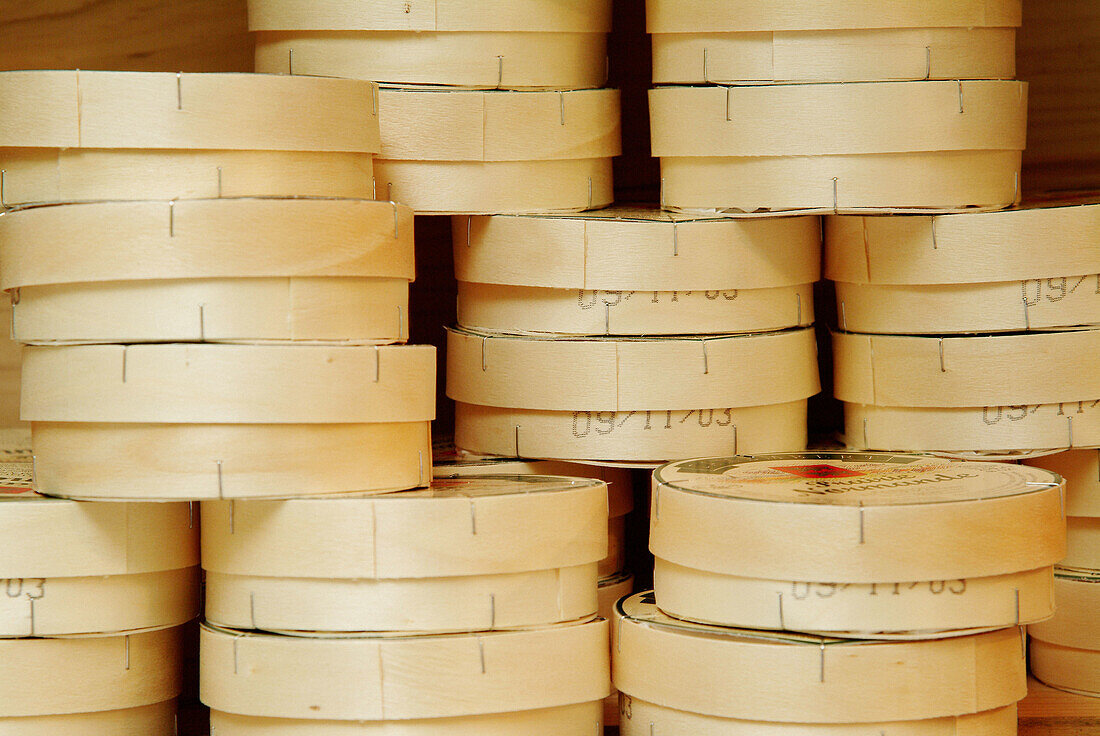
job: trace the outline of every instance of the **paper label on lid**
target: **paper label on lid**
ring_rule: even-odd
[[[862,506],[900,505],[962,502],[1027,494],[1059,486],[1060,480],[1057,475],[1047,472],[1036,473],[1024,466],[959,461],[927,456],[884,453],[817,452],[813,453],[789,453],[690,460],[664,466],[654,473],[657,483],[679,490],[746,500],[829,505]]]
[[[13,500],[22,500],[28,498],[42,498],[33,489],[33,480],[32,465],[28,463],[0,463],[0,501]]]

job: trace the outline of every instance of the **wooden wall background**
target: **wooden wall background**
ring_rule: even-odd
[[[65,68],[153,71],[251,71],[253,46],[247,33],[246,0],[0,0],[0,69]],[[1023,179],[1025,192],[1071,189],[1100,189],[1100,3],[1095,0],[1025,0],[1025,22],[1019,40],[1019,78],[1031,82],[1031,125]],[[659,168],[649,156],[646,92],[649,84],[650,60],[642,0],[615,0],[615,30],[611,39],[611,83],[623,91],[624,155],[616,161],[616,187],[619,201],[655,202],[658,196]],[[442,345],[442,325],[455,321],[449,222],[444,218],[417,218],[418,279],[412,292],[412,341]],[[439,427],[451,427],[452,409],[441,396]],[[824,396],[820,408],[826,430],[836,414]],[[820,311],[827,321],[832,306],[827,286],[822,288]]]
[[[1018,41],[1018,78],[1030,82],[1029,131],[1023,182],[1025,190],[1100,189],[1100,3],[1095,0],[1024,0],[1024,22]]]

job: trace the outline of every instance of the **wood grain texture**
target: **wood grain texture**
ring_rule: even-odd
[[[138,71],[253,71],[253,43],[247,31],[246,0],[4,0],[0,5],[3,9],[3,20],[0,24],[0,69],[104,69]]]
[[[723,719],[805,725],[802,733],[834,731],[828,725],[882,723],[958,717],[1013,706],[1026,692],[1025,663],[1021,656],[1021,633],[1013,628],[973,636],[914,642],[861,642],[837,645],[837,640],[785,632],[751,632],[747,637],[677,620],[658,611],[651,593],[639,593],[617,604],[612,624],[613,679],[620,691],[635,701],[650,702],[675,711]],[[658,719],[636,717],[627,717],[643,727],[624,730],[631,736],[648,736],[647,724]],[[730,733],[734,731],[659,728],[654,734]],[[914,732],[904,727],[886,726],[889,732]],[[761,733],[770,729],[749,727],[744,733]],[[820,679],[821,661],[825,661],[826,678]]]
[[[1051,688],[1033,679],[1029,679],[1027,696],[1018,704],[1019,726],[1019,736],[1089,736],[1100,733],[1100,699],[1066,692]]]

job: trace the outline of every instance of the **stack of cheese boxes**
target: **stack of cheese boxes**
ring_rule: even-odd
[[[0,265],[14,301],[14,336],[29,345],[23,358],[23,415],[33,426],[34,463],[11,469],[3,493],[5,602],[2,613],[4,660],[15,668],[0,688],[0,730],[31,734],[176,734],[175,704],[184,672],[179,627],[196,616],[199,508],[183,501],[206,500],[207,613],[201,637],[201,697],[212,709],[213,733],[338,732],[352,724],[505,733],[597,728],[608,689],[608,627],[596,615],[596,565],[608,548],[605,483],[537,476],[520,481],[477,478],[412,493],[388,493],[430,484],[435,350],[406,345],[408,284],[413,275],[412,213],[400,204],[372,201],[372,159],[378,149],[377,86],[361,81],[284,76],[30,72],[0,76],[5,111],[0,170],[9,209],[0,218]]]
[[[1019,202],[1019,153],[1024,144],[1026,86],[1012,81],[1014,27],[1020,23],[1019,2],[907,3],[874,9],[828,1],[784,13],[770,6],[722,14],[714,4],[697,4],[685,15],[680,3],[654,1],[650,5],[656,75],[666,83],[684,83],[693,68],[716,86],[664,88],[653,93],[654,152],[662,158],[663,200],[677,206],[758,209],[819,208],[832,213],[825,222],[826,276],[836,281],[839,331],[834,337],[836,394],[845,404],[847,442],[857,448],[897,451],[920,450],[993,460],[1097,445],[1095,406],[1100,389],[1092,358],[1098,345],[1097,280],[1097,207],[1088,202],[1065,201],[1000,211]],[[1033,656],[1039,676],[1058,687],[1094,692],[1097,642],[1087,597],[1096,557],[1087,553],[1094,482],[1079,454],[1037,463],[1066,471],[1071,480],[1071,547],[1056,590],[1067,602],[1060,617],[1034,629],[1043,642]],[[706,134],[692,138],[678,134],[690,122]],[[703,34],[700,13],[709,13],[709,32]],[[751,80],[759,86],[733,86]]]
[[[1067,554],[1055,572],[1056,614],[1051,620],[1029,627],[1032,674],[1041,682],[1061,690],[1100,698],[1100,564],[1100,449],[1069,451],[1030,460],[1030,464],[1060,473],[1067,480],[1066,509],[1068,526]],[[1071,705],[1066,698],[1063,708]]]
[[[818,275],[820,237],[817,217],[743,219],[623,207],[578,215],[455,218],[455,264],[459,282],[458,327],[449,334],[447,364],[448,393],[456,402],[456,445],[480,453],[601,462],[651,464],[694,455],[803,449],[807,440],[807,399],[819,390],[814,336],[812,286]]]
[[[650,0],[648,7],[656,85],[650,96],[654,156],[661,157],[662,206],[683,211],[816,212],[831,215],[824,232],[829,275],[839,279],[840,332],[836,338],[837,395],[847,403],[848,439],[855,446],[894,451],[917,449],[962,453],[1072,446],[1083,439],[1063,406],[1094,399],[1096,375],[1088,365],[1091,331],[1031,334],[1036,327],[1069,327],[1096,321],[1053,321],[1028,286],[1068,299],[1089,277],[1061,278],[1033,253],[1004,260],[1002,240],[1034,238],[1016,223],[1040,217],[1039,231],[1080,209],[998,214],[900,215],[915,212],[999,211],[1020,201],[1019,165],[1025,137],[1026,85],[1012,81],[1019,2],[837,3],[735,3]],[[654,475],[650,544],[657,559],[655,592],[621,602],[616,612],[614,681],[622,692],[625,734],[735,733],[763,728],[831,732],[837,725],[930,733],[973,728],[988,733],[1016,733],[1015,704],[1026,693],[1023,625],[1051,617],[1054,564],[1065,555],[1064,501],[1059,477],[1022,467],[951,462],[919,456],[849,453],[703,460],[665,466]],[[1005,444],[1005,426],[968,435],[968,417],[995,426],[998,412],[983,405],[1012,406],[1017,424],[1037,413],[1021,404],[1054,404],[1068,433],[1047,444]],[[986,238],[957,235],[955,224],[989,223]],[[935,334],[932,338],[870,336],[861,332]],[[1080,259],[1079,239],[1058,255]],[[997,299],[1014,291],[1012,317]],[[979,333],[1019,330],[1025,336],[985,337]],[[1071,354],[1062,366],[1041,358]],[[945,340],[951,331],[978,335]]]
[[[0,686],[0,732],[32,736],[68,733],[96,736],[135,734],[170,736],[176,733],[176,698],[182,694],[185,626],[197,616],[199,592],[197,511],[186,504],[96,504],[45,497],[32,491],[31,462],[0,463],[0,656],[5,674]]]
[[[403,2],[371,2],[352,8],[347,3],[253,0],[249,3],[250,27],[256,34],[258,71],[350,77],[380,81],[381,153],[374,166],[377,195],[408,203],[419,214],[570,212],[605,206],[612,201],[611,158],[619,153],[619,92],[602,88],[607,78],[606,35],[610,28],[611,3],[570,0]],[[625,571],[625,516],[634,503],[630,472],[557,463],[512,462],[465,453],[443,454],[435,475],[444,489],[458,483],[469,494],[469,476],[481,473],[522,476],[525,489],[537,489],[533,472],[597,478],[610,484],[611,500],[604,516],[611,524],[599,545],[604,551],[591,560],[590,518],[517,496],[512,544],[493,561],[487,549],[467,574],[494,575],[561,568],[583,560],[587,572],[556,595],[562,610],[527,618],[508,612],[511,598],[552,601],[554,597],[536,592],[548,583],[518,578],[485,589],[468,603],[474,618],[464,626],[496,629],[590,617],[594,612],[597,574],[605,613],[614,599],[631,588],[631,578]],[[550,668],[539,676],[574,683],[588,702],[603,697],[592,684],[608,674],[581,648],[561,654],[576,657],[575,675]],[[574,550],[551,565],[546,563],[552,540],[575,538]],[[603,719],[586,705],[576,728],[587,734]],[[540,515],[547,515],[548,537],[520,530],[540,523]],[[560,687],[543,693],[542,705],[560,705]],[[520,722],[502,721],[496,728],[520,728]],[[502,679],[509,672],[488,664]],[[479,517],[474,528],[490,523]],[[449,603],[440,596],[435,606]]]
[[[619,98],[617,90],[601,89],[607,78],[606,35],[610,28],[611,0],[522,0],[374,0],[360,4],[331,0],[249,0],[249,24],[256,41],[256,71],[270,73],[348,77],[380,82],[381,151],[374,167],[378,197],[407,203],[419,214],[486,213],[576,210],[607,205],[612,199],[611,158],[619,153]]]
[[[1043,682],[1071,692],[1100,694],[1100,634],[1096,624],[1100,607],[1100,549],[1097,544],[1100,516],[1100,476],[1094,448],[1100,445],[1100,377],[1094,367],[1100,332],[1100,204],[1068,198],[996,212],[826,218],[826,275],[835,280],[840,331],[834,335],[835,394],[844,402],[847,443],[856,448],[933,451],[938,454],[994,460],[1018,460],[1062,474],[1067,484],[1068,553],[1056,571],[1056,618],[1031,627],[1032,674]],[[1058,706],[1052,717],[1081,706],[1072,695],[1047,694],[1032,710]]]
[[[136,74],[97,72],[10,72],[0,76],[5,117],[0,168],[7,210],[0,218],[0,267],[13,302],[12,335],[24,344],[22,413],[32,427],[34,488],[52,501],[17,489],[3,505],[9,599],[4,635],[93,638],[29,640],[4,661],[20,661],[16,676],[5,678],[2,719],[19,733],[111,733],[173,734],[183,671],[176,628],[197,613],[199,508],[188,501],[342,492],[378,492],[424,486],[430,473],[429,423],[433,416],[434,349],[405,346],[408,283],[413,277],[411,213],[406,207],[369,200],[371,161],[377,151],[376,88],[369,83],[227,74]],[[206,627],[204,640],[228,634]]]
[[[528,477],[534,475],[549,475],[597,479],[606,484],[608,497],[607,516],[606,554],[597,564],[597,611],[602,618],[610,619],[615,602],[634,591],[634,577],[628,566],[627,533],[627,518],[634,508],[634,486],[633,471],[626,467],[601,466],[569,462],[525,459],[477,454],[459,450],[446,441],[438,443],[433,456],[433,477],[448,481],[469,476],[483,475]],[[604,725],[617,725],[619,709],[617,693],[612,693],[605,700]]]
[[[447,391],[456,402],[456,445],[468,454],[542,458],[608,465],[647,467],[668,459],[699,454],[801,449],[807,444],[807,398],[819,389],[813,329],[812,283],[818,279],[819,237],[817,217],[754,220],[686,215],[639,208],[617,207],[576,215],[508,215],[455,217],[454,230],[459,325],[448,336]],[[611,594],[624,575],[611,570],[600,586]],[[572,475],[591,475],[595,468],[573,465]],[[617,709],[608,710],[608,723],[617,723]],[[612,535],[612,548],[625,540]]]
[[[801,34],[807,60],[832,47],[834,61],[845,56],[828,43],[845,39],[851,51],[860,37],[881,41],[882,50],[860,55],[861,63],[916,60],[925,45],[928,81],[946,75],[956,82],[925,81],[886,86],[940,89],[940,104],[897,101],[890,106],[900,114],[874,117],[864,124],[900,130],[918,124],[932,142],[939,141],[945,168],[925,166],[911,173],[897,146],[882,162],[891,182],[865,170],[875,190],[856,195],[837,172],[832,210],[825,224],[825,275],[835,282],[839,331],[833,337],[836,396],[844,403],[847,445],[856,449],[918,451],[988,460],[1022,460],[1063,474],[1068,482],[1069,552],[1056,576],[1057,618],[1034,627],[1033,672],[1041,681],[1071,691],[1100,693],[1100,638],[1095,625],[1098,597],[1094,572],[1100,564],[1095,545],[1098,477],[1093,449],[1100,445],[1100,376],[1094,367],[1100,332],[1100,207],[1090,199],[1065,198],[1020,204],[1015,152],[1023,146],[1025,87],[1010,81],[978,81],[1012,76],[1012,28],[1019,23],[1019,3],[1005,2],[912,4],[887,19],[852,9],[877,25],[896,24],[900,14],[964,28],[783,34],[776,58],[790,59]],[[943,211],[860,214],[860,210],[883,208]],[[956,115],[949,115],[946,85],[957,88]],[[850,160],[872,161],[869,148]],[[898,196],[898,187],[914,187],[912,196]],[[941,50],[937,44],[949,34],[955,39]],[[905,142],[921,139],[907,128]],[[877,85],[848,85],[850,91]]]
[[[207,621],[203,644],[203,698],[211,707],[214,734],[341,733],[354,729],[491,734],[589,732],[602,728],[603,698],[609,693],[607,624],[597,618],[597,578],[608,554],[608,488],[602,480],[572,480],[531,474],[569,469],[528,467],[521,474],[440,478],[426,491],[376,497],[209,504],[206,510]],[[249,3],[250,28],[256,32],[256,70],[298,78],[320,75],[382,82],[369,110],[379,118],[380,146],[367,180],[371,197],[407,203],[417,214],[573,210],[606,204],[611,198],[611,157],[618,153],[618,92],[604,89],[609,3],[370,2],[353,8],[346,3],[260,0]],[[425,448],[419,448],[416,485],[427,485],[433,469]],[[302,462],[324,466],[330,459],[313,455]],[[620,517],[630,508],[619,502],[610,510]],[[411,222],[401,221],[401,234],[411,239]],[[621,543],[610,563],[622,567]],[[618,483],[619,494],[631,498],[628,484]],[[359,377],[377,383],[377,369]],[[334,389],[332,402],[346,398]]]
[[[663,466],[654,473],[650,544],[655,556],[654,590],[618,602],[613,625],[613,679],[620,692],[623,736],[767,733],[829,734],[844,733],[981,734],[1014,736],[1017,728],[1016,705],[1027,693],[1024,625],[1049,618],[1053,611],[1054,564],[1066,554],[1062,480],[1052,472],[1020,465],[972,462],[898,453],[806,452],[688,460]]]

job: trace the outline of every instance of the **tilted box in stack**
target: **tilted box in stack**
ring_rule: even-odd
[[[374,0],[353,7],[344,2],[304,2],[300,0],[250,0],[250,28],[257,32],[256,71],[354,77],[383,83],[379,101],[382,146],[375,169],[378,195],[406,203],[419,213],[575,211],[605,206],[612,201],[611,158],[619,154],[619,92],[601,88],[607,77],[606,35],[610,28],[610,1],[507,0]]]
[[[960,462],[920,455],[837,452],[809,452],[701,459],[669,464],[654,472],[650,544],[656,558],[655,591],[619,602],[613,627],[613,680],[621,692],[624,736],[761,733],[860,733],[871,732],[1016,734],[1016,704],[1026,693],[1026,657],[1023,625],[1047,619],[1052,613],[1053,564],[1065,554],[1063,483],[1056,474],[1022,466]]]

